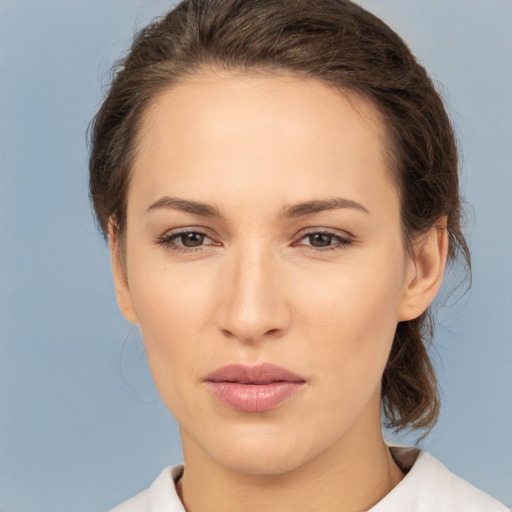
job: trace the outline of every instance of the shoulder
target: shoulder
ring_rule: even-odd
[[[425,512],[435,510],[439,512],[508,512],[507,508],[495,499],[449,471],[443,464],[426,452],[421,452],[415,449],[400,448],[392,447],[391,451],[398,464],[410,468],[403,480],[382,500],[372,508],[370,512]]]
[[[141,492],[110,510],[109,512],[144,512],[149,511],[149,489],[145,489],[145,490]]]
[[[109,512],[183,512],[185,511],[177,494],[175,484],[176,479],[182,474],[184,465],[176,465],[165,468],[158,476],[149,487],[136,495],[110,510]]]

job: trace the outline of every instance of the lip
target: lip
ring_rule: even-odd
[[[239,364],[228,365],[218,369],[208,375],[205,380],[214,396],[225,405],[236,410],[246,412],[263,412],[274,408],[297,393],[305,384],[305,379],[284,368],[268,363],[264,363],[254,366],[250,366]]]

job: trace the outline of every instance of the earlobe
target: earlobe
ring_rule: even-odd
[[[447,218],[443,217],[426,234],[421,236],[415,244],[414,255],[410,262],[409,270],[406,277],[406,282],[398,313],[398,322],[415,319],[425,312],[436,296],[441,286],[447,259],[449,242],[447,227]]]
[[[118,230],[116,225],[112,219],[109,222],[108,232],[109,234],[109,242],[114,282],[116,295],[119,309],[127,321],[133,324],[138,325],[137,317],[134,309],[126,273],[126,269],[123,263],[123,257],[119,245],[120,243]]]

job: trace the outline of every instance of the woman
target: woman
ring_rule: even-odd
[[[185,464],[165,469],[150,488],[117,507],[115,511],[346,510],[506,510],[496,501],[455,476],[425,452],[387,447],[381,433],[381,409],[390,427],[430,430],[439,413],[436,379],[425,347],[431,325],[428,309],[440,287],[446,263],[460,255],[469,265],[469,253],[460,228],[461,204],[458,190],[457,151],[451,126],[440,99],[427,76],[400,38],[378,19],[352,2],[341,0],[187,0],[138,35],[94,121],[90,166],[92,199],[100,227],[110,243],[118,303],[124,316],[141,329],[152,374],[161,396],[180,424]]]

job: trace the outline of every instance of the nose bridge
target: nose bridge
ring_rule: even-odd
[[[227,262],[227,268],[223,279],[224,298],[222,307],[220,328],[226,335],[235,337],[245,342],[258,340],[264,337],[276,336],[287,328],[288,316],[283,295],[283,291],[279,278],[279,262],[277,257],[263,240],[255,239],[248,243],[233,248]]]

